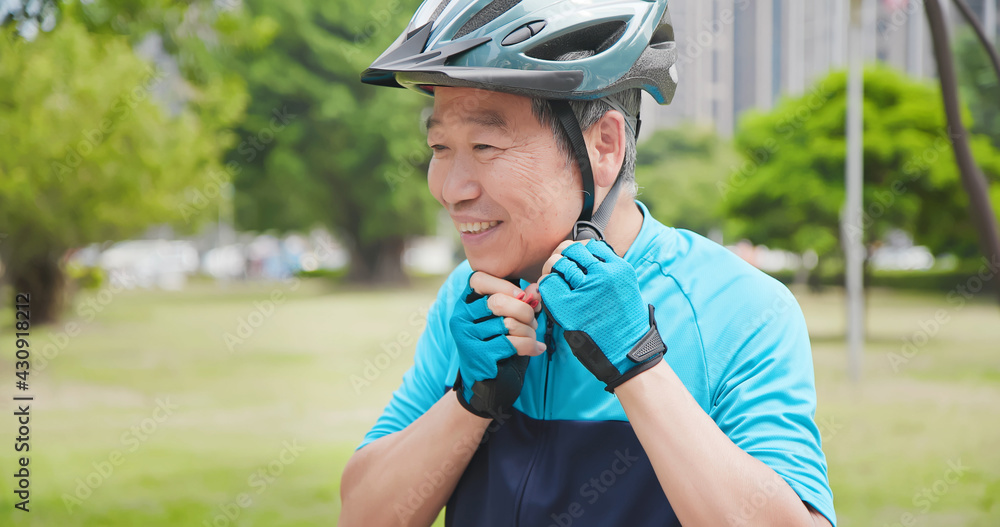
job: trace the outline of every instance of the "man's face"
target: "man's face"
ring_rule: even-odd
[[[472,268],[499,277],[537,274],[541,266],[557,245],[567,237],[582,208],[582,189],[579,172],[559,149],[552,130],[538,122],[532,112],[530,98],[469,88],[436,87],[435,91],[434,112],[428,122],[428,145],[434,150],[428,173],[430,191],[449,213],[461,235],[461,239]]]

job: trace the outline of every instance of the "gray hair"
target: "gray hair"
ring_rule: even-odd
[[[556,138],[560,151],[565,154],[568,164],[576,161],[569,140],[558,119],[545,99],[532,98],[532,111],[539,122],[551,128]],[[639,191],[635,180],[636,146],[636,137],[634,131],[627,124],[625,128],[626,142],[625,156],[618,177],[622,179],[622,191],[634,198]],[[614,109],[604,98],[590,100],[569,100],[571,107],[579,122],[581,130],[586,131],[605,115],[607,111]],[[641,100],[641,89],[629,89],[616,94],[615,98],[630,116],[637,116],[640,108]]]

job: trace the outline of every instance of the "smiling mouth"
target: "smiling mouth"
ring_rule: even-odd
[[[496,221],[491,221],[487,222],[458,223],[457,227],[462,234],[479,234],[495,227],[502,222]]]

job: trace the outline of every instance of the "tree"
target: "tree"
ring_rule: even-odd
[[[33,322],[55,321],[63,303],[63,280],[60,260],[68,248],[134,236],[153,223],[173,222],[184,225],[183,208],[192,193],[211,185],[210,173],[222,171],[218,160],[233,140],[223,127],[239,115],[245,102],[239,92],[216,83],[191,89],[189,104],[169,112],[153,96],[166,77],[155,65],[138,58],[123,35],[89,33],[72,6],[50,32],[38,34],[31,43],[16,37],[14,26],[0,27],[0,136],[5,139],[0,146],[0,234],[0,258],[15,292],[31,292]]]
[[[980,43],[970,30],[957,32],[954,46],[962,100],[967,102],[970,110],[975,119],[971,128],[972,132],[986,135],[990,137],[995,147],[1000,148],[1000,81],[991,67],[989,60]]]
[[[969,214],[978,237],[981,254],[988,261],[1000,260],[1000,234],[997,223],[997,211],[993,206],[989,195],[990,182],[978,166],[969,141],[968,127],[963,121],[958,82],[944,12],[938,0],[924,0],[925,13],[928,21],[949,134],[952,138],[951,145],[962,184],[966,194]],[[985,33],[964,0],[953,0],[955,4],[974,28],[986,46],[991,46]],[[992,48],[988,47],[992,59],[996,60],[996,73],[1000,76],[1000,60]],[[1000,286],[996,290],[1000,300]]]
[[[720,206],[720,195],[716,185],[726,180],[739,157],[729,144],[721,141],[712,131],[689,126],[681,128],[659,129],[637,147],[636,178],[640,191],[638,198],[646,204],[652,215],[665,224],[694,231],[706,235],[714,229],[721,229],[726,221]]]
[[[58,9],[57,0],[36,0],[32,1],[16,0],[6,0],[0,7],[0,25],[10,24],[14,26],[17,34],[32,41],[39,31],[50,31],[57,21]]]
[[[745,155],[745,163],[720,189],[725,198],[725,207],[732,220],[729,227],[734,234],[792,251],[815,250],[821,257],[839,256],[840,236],[838,221],[844,197],[846,74],[838,71],[817,83],[806,95],[783,100],[771,113],[751,113],[741,120],[736,137],[737,149]],[[954,160],[939,91],[934,85],[912,80],[883,66],[866,69],[864,81],[864,224],[866,244],[870,246],[893,227],[913,233],[916,242],[929,246],[936,253],[950,252],[967,259],[978,255],[977,239]],[[995,201],[1000,195],[1000,155],[984,135],[971,136],[972,150],[988,178],[994,182],[991,191]]]
[[[427,189],[424,175],[429,152],[419,126],[420,111],[430,101],[410,91],[371,87],[360,82],[360,74],[403,29],[417,1],[373,0],[267,2],[263,0],[245,2],[245,25],[274,29],[266,46],[230,48],[223,59],[242,74],[253,97],[245,119],[239,127],[240,142],[229,152],[228,160],[240,168],[235,178],[237,223],[249,229],[304,229],[321,222],[345,239],[352,255],[349,279],[364,282],[404,281],[400,258],[405,237],[426,232],[437,208]],[[275,126],[275,115],[285,116],[279,126]]]

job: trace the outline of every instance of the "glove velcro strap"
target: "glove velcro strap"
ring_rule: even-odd
[[[637,375],[646,371],[657,365],[663,359],[663,353],[661,352],[651,357],[645,362],[634,367],[607,384],[606,391],[613,393],[616,388],[625,382],[631,379]]]
[[[626,356],[632,361],[639,364],[630,369],[612,382],[607,384],[607,391],[612,392],[618,386],[659,363],[667,350],[667,346],[663,343],[657,328],[654,313],[654,306],[648,304],[650,330],[637,342]]]
[[[460,405],[471,413],[479,417],[491,419],[494,417],[490,413],[477,409],[469,402],[465,400],[464,393],[464,388],[461,376],[461,372],[459,371],[454,382],[453,387]]]
[[[633,347],[627,355],[628,358],[634,362],[639,363],[644,362],[652,357],[654,353],[658,353],[662,355],[667,349],[658,332],[654,315],[654,306],[648,305],[650,329],[647,332]]]
[[[650,329],[632,348],[626,355],[630,361],[636,364],[623,373],[615,366],[587,333],[583,331],[565,331],[564,336],[575,356],[600,380],[606,383],[606,390],[612,393],[618,386],[659,363],[667,349],[658,332],[654,316],[654,306],[648,305]]]
[[[502,419],[511,410],[521,391],[529,360],[529,356],[514,355],[497,361],[497,377],[473,382],[470,388],[472,394],[469,401],[465,400],[463,384],[460,370],[456,377],[454,388],[461,405],[476,416],[491,419]]]

